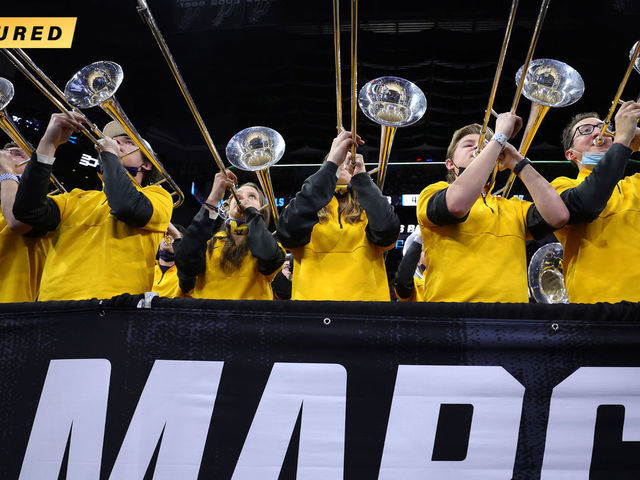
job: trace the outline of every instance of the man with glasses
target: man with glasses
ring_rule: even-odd
[[[570,218],[567,225],[555,233],[564,248],[564,274],[566,287],[570,302],[577,303],[640,301],[640,270],[636,261],[640,254],[640,174],[624,177],[629,156],[640,147],[640,129],[636,126],[640,115],[640,104],[636,102],[624,102],[615,117],[615,138],[603,136],[601,146],[595,143],[604,125],[595,112],[576,115],[563,131],[562,140],[566,158],[578,168],[578,178],[559,177],[552,182],[570,212]]]

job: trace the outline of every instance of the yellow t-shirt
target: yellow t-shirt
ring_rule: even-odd
[[[0,211],[0,264],[2,268],[2,274],[0,278],[0,303],[15,302],[30,302],[35,301],[38,295],[43,267],[47,250],[50,245],[50,238],[29,238],[13,232],[9,228],[5,219]]]
[[[528,302],[527,265],[525,241],[528,235],[526,228],[526,215],[531,203],[515,197],[507,199],[490,195],[486,197],[486,205],[481,196],[474,204],[466,220],[457,224],[442,226],[435,225],[427,218],[427,202],[435,193],[448,187],[447,182],[438,182],[427,187],[421,192],[417,206],[417,216],[421,229],[426,262],[424,293],[424,300],[431,302]]]
[[[629,301],[636,302],[640,301],[640,269],[637,262],[640,257],[640,173],[623,178],[618,183],[601,214],[593,222],[568,225],[554,233],[564,248],[563,268],[566,288],[570,303],[584,303]],[[560,193],[577,186],[592,172],[588,169],[583,169],[576,179],[560,177],[550,183]]]
[[[177,267],[174,265],[170,267],[163,273],[158,262],[155,265],[152,291],[158,293],[159,296],[170,298],[178,298],[182,296],[177,275]]]
[[[258,260],[249,251],[240,264],[238,269],[229,274],[224,273],[220,267],[220,259],[226,236],[226,232],[217,232],[210,242],[214,242],[212,250],[207,243],[206,264],[205,271],[197,275],[194,289],[184,295],[192,298],[211,299],[252,300],[273,300],[273,293],[271,287],[271,282],[282,266],[269,275],[265,276],[258,269]]]
[[[328,205],[329,219],[324,223],[317,223],[313,228],[309,243],[301,247],[291,249],[294,256],[292,300],[324,300],[347,301],[351,300],[372,301],[390,301],[389,289],[383,253],[394,245],[384,248],[372,244],[366,236],[367,217],[363,210],[361,221],[355,224],[349,224],[339,219],[338,209],[339,205],[338,201],[334,196]]]
[[[166,230],[172,214],[172,200],[170,194],[159,186],[135,187],[149,199],[153,207],[152,217],[144,227],[138,228],[128,225],[111,214],[104,191],[86,191],[78,189],[52,197],[59,208],[61,219],[52,239],[52,246],[45,263],[42,279],[39,300],[76,300],[92,298],[107,298],[124,293],[137,294],[152,290],[155,258],[162,236]]]

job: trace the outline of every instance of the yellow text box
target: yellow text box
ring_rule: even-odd
[[[0,17],[0,48],[70,48],[72,44],[77,17]]]

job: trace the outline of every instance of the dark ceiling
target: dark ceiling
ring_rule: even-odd
[[[330,0],[149,0],[149,4],[220,152],[234,133],[251,125],[267,125],[281,132],[288,147],[282,163],[319,163],[335,134],[335,94],[332,28],[332,4]],[[511,3],[507,1],[361,1],[359,16],[358,86],[384,74],[408,78],[423,90],[428,100],[427,114],[417,124],[398,130],[390,161],[442,160],[452,132],[465,124],[482,121]],[[30,50],[30,54],[59,86],[63,86],[76,70],[94,61],[106,59],[121,63],[126,76],[117,96],[131,120],[161,154],[168,169],[187,190],[192,179],[211,178],[216,168],[149,29],[136,13],[136,0],[39,2],[28,0],[3,5],[2,16],[78,16],[74,45],[70,50]],[[582,1],[551,0],[534,58],[554,58],[570,64],[580,72],[586,84],[585,94],[576,105],[550,111],[533,143],[530,158],[543,160],[562,159],[558,135],[572,114],[587,110],[606,112],[628,62],[628,50],[640,37],[640,2],[636,0]],[[496,102],[497,111],[509,109],[515,89],[514,74],[524,61],[540,2],[521,0]],[[1,57],[0,75],[9,78],[16,85],[16,96],[10,107],[11,113],[45,121],[54,108]],[[341,1],[343,85],[345,125],[349,125],[349,1]],[[368,143],[368,161],[375,161],[380,128],[359,113],[359,132]],[[273,174],[275,186],[290,194],[300,186],[299,176],[281,173],[293,169],[281,169]],[[638,75],[633,73],[625,97],[632,98],[640,89]],[[403,186],[400,173],[388,187],[420,191],[416,186]],[[517,112],[527,119],[530,102],[523,98]],[[429,175],[420,175],[420,180],[442,176],[442,167],[433,167]],[[90,115],[100,125],[108,120],[102,111]]]

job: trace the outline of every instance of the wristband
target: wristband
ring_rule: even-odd
[[[526,165],[530,165],[532,163],[531,162],[528,158],[524,157],[521,161],[519,161],[513,169],[513,172],[516,176],[519,175],[522,170]]]
[[[12,180],[16,182],[17,183],[19,183],[19,178],[17,175],[9,173],[3,173],[5,174],[0,174],[0,182],[7,180]]]
[[[502,149],[504,149],[508,139],[507,139],[506,135],[505,135],[501,133],[497,133],[492,136],[492,140],[494,140],[500,145]]]

